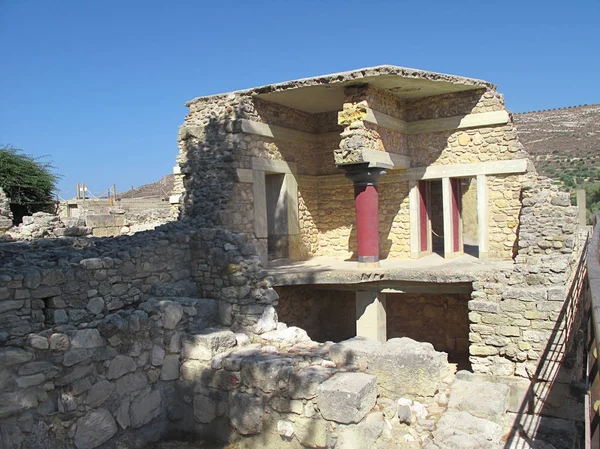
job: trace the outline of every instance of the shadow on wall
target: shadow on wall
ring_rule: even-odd
[[[507,449],[521,446],[525,442],[535,445],[535,442],[550,442],[558,447],[572,448],[583,447],[584,423],[584,399],[587,389],[585,385],[588,317],[590,313],[590,292],[586,264],[586,257],[582,257],[576,269],[574,279],[559,313],[547,344],[539,359],[537,367],[528,372],[530,383],[517,410],[513,426],[504,447]],[[589,240],[582,252],[585,255],[589,245]]]

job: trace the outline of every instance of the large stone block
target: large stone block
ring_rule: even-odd
[[[131,403],[130,410],[130,423],[132,427],[140,427],[148,423],[158,416],[160,415],[161,395],[157,389],[148,393],[147,395],[138,397]]]
[[[99,331],[96,329],[85,329],[76,331],[74,335],[71,340],[71,347],[76,348],[84,348],[86,349],[99,347],[104,345],[104,341],[100,335]]]
[[[317,398],[317,403],[322,414],[325,419],[334,421],[345,424],[352,423],[358,423],[375,406],[377,395],[377,380],[375,376],[362,373],[338,373],[323,383],[318,387]]]
[[[86,415],[78,420],[77,425],[77,429],[74,440],[75,444],[78,449],[92,449],[97,447],[107,441],[115,435],[118,429],[116,424],[110,412],[106,409],[98,409],[90,412]]]
[[[509,405],[509,397],[510,389],[507,385],[489,382],[457,380],[452,386],[448,407],[455,408],[467,412],[476,417],[483,418],[501,424]]]
[[[362,337],[354,337],[331,346],[330,351],[330,359],[339,366],[356,365],[367,365],[370,359],[376,351],[380,349],[382,343],[376,340],[369,339]]]
[[[247,386],[261,389],[264,393],[269,393],[277,390],[279,381],[283,379],[286,380],[292,367],[292,359],[272,354],[265,354],[254,357],[249,357],[244,359],[241,364],[241,374],[242,382]]]
[[[335,373],[334,369],[317,366],[310,366],[291,373],[288,383],[288,396],[294,399],[311,399],[316,396],[318,387]]]
[[[27,362],[34,358],[33,354],[19,348],[13,347],[6,347],[4,348],[0,348],[0,366],[4,368],[7,367],[20,364]]]
[[[376,376],[378,387],[388,395],[393,397],[404,396],[429,397],[434,395],[438,390],[443,366],[447,363],[447,354],[436,351],[430,343],[420,343],[408,338],[394,338],[379,347],[371,357],[368,363],[368,372]]]
[[[222,330],[213,328],[209,328],[198,334],[185,336],[182,340],[184,359],[191,359],[205,361],[209,361],[216,355],[220,353],[225,352],[236,345],[236,341],[235,334],[228,330]]]
[[[253,435],[261,433],[263,428],[263,407],[261,398],[249,396],[238,392],[230,392],[230,398],[229,417],[232,425],[241,435]]]

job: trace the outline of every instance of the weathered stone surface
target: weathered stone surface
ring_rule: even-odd
[[[7,347],[3,348],[0,348],[0,367],[7,367],[24,363],[32,359],[33,359],[34,355],[30,353],[19,348],[11,347]]]
[[[509,397],[510,389],[508,385],[496,383],[476,381],[456,380],[452,386],[448,406],[460,410],[465,411],[476,417],[483,418],[501,424],[509,405]]]
[[[205,361],[209,361],[216,355],[236,346],[235,334],[228,330],[224,330],[209,328],[198,334],[185,336],[182,340],[182,349],[184,358]]]
[[[141,389],[147,386],[148,382],[147,378],[144,373],[137,372],[137,373],[128,374],[116,380],[116,390],[120,397],[131,393]]]
[[[292,366],[292,359],[274,355],[265,354],[255,357],[248,357],[243,360],[241,364],[241,378],[243,383],[250,387],[260,388],[263,392],[268,393],[275,391],[279,388],[279,382],[283,379],[287,380]]]
[[[135,428],[140,427],[148,423],[158,416],[160,415],[161,395],[158,390],[153,390],[146,395],[138,397],[131,403],[130,410],[130,425]]]
[[[97,329],[83,329],[76,332],[71,340],[71,346],[74,348],[86,348],[86,349],[99,347],[104,345],[104,341],[100,335]]]
[[[179,354],[170,354],[165,357],[162,366],[161,370],[160,379],[165,381],[176,380],[179,376]]]
[[[389,340],[374,353],[369,361],[368,372],[377,376],[378,387],[385,391],[389,396],[433,396],[437,391],[439,387],[441,368],[447,361],[447,354],[436,352],[431,344],[417,342],[408,338],[395,338]]]
[[[18,425],[10,424],[0,424],[0,447],[3,449],[20,449],[22,444],[23,436],[21,430]]]
[[[215,401],[211,398],[208,395],[195,395],[193,403],[194,416],[197,421],[201,423],[209,423],[216,418],[216,413],[217,409]]]
[[[461,447],[470,448],[496,448],[502,436],[502,426],[496,423],[480,418],[474,417],[467,412],[450,410],[443,414],[437,424],[436,429],[433,434],[435,443],[441,449],[452,449]]]
[[[338,436],[336,447],[351,449],[355,449],[372,448],[384,429],[385,423],[383,413],[379,412],[369,414],[362,422],[355,425],[340,426],[336,429]]]
[[[34,391],[26,390],[16,392],[0,394],[0,419],[13,415],[32,408],[38,406],[38,399],[37,395]]]
[[[115,389],[114,383],[103,380],[94,384],[88,392],[86,399],[87,404],[93,407],[97,407],[103,404],[110,396]]]
[[[118,430],[115,422],[110,412],[106,409],[102,408],[103,409],[93,410],[77,421],[77,430],[74,439],[75,444],[78,449],[92,449],[99,446],[114,436]]]
[[[278,321],[277,313],[273,306],[267,306],[263,312],[262,315],[254,327],[254,332],[257,334],[262,334],[276,329]]]
[[[317,403],[322,414],[325,419],[347,424],[360,422],[365,415],[373,408],[376,402],[377,394],[377,380],[375,376],[362,373],[339,373],[324,382],[318,387],[317,398]]]
[[[316,396],[319,385],[321,384],[331,377],[335,372],[335,370],[318,366],[308,366],[310,367],[303,368],[290,374],[287,393],[292,399],[311,399]]]
[[[310,339],[307,334],[304,330],[294,326],[279,330],[275,330],[263,333],[260,337],[267,342],[268,342],[284,346],[291,346],[297,344],[301,342],[310,341]]]
[[[330,433],[328,423],[322,420],[305,418],[299,418],[294,422],[293,426],[296,437],[302,446],[313,448],[324,448],[328,447]]]
[[[137,367],[136,363],[134,359],[130,357],[122,355],[117,355],[111,362],[108,370],[107,377],[109,379],[116,379],[121,377],[128,373],[135,371]]]
[[[161,301],[160,306],[164,314],[163,319],[163,325],[165,329],[175,329],[176,326],[183,317],[183,309],[181,305],[175,302],[171,301]]]
[[[369,339],[362,337],[354,337],[331,346],[329,355],[331,360],[337,364],[342,366],[351,365],[368,365],[368,363],[373,354],[380,349],[382,343],[376,340]]]
[[[229,417],[232,425],[241,435],[252,435],[261,433],[263,426],[263,408],[261,399],[237,392],[231,392],[229,396]]]

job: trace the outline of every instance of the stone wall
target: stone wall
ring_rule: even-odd
[[[13,226],[13,216],[12,212],[10,208],[10,199],[7,197],[2,188],[0,188],[0,235],[1,235]]]
[[[467,362],[469,354],[469,331],[468,304],[471,295],[465,294],[417,294],[404,293],[400,294],[386,294],[386,303],[388,338],[407,337],[418,341],[431,343],[437,351],[448,352],[450,361],[459,364],[460,369],[466,369],[470,368]]]
[[[299,327],[305,330],[311,339],[321,342],[330,341],[338,342],[356,336],[356,322],[355,291],[339,290],[302,286],[274,287],[279,296],[277,311],[280,320],[290,325]]]

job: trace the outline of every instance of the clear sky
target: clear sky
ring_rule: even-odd
[[[518,112],[600,102],[600,0],[410,1],[349,0],[255,1],[0,0],[0,145],[9,144],[35,156],[47,155],[62,178],[58,187],[62,196],[73,197],[76,182],[85,182],[93,192],[101,192],[116,183],[118,191],[155,181],[171,172],[177,152],[176,135],[187,111],[183,102],[196,97],[299,78],[383,64],[389,64],[478,78],[493,82],[504,95],[509,109]]]

